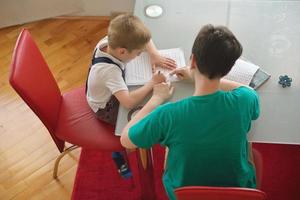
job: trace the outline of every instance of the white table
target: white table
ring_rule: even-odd
[[[261,113],[260,118],[253,123],[249,136],[249,140],[255,142],[278,143],[300,144],[300,78],[300,61],[299,57],[300,47],[300,1],[235,1],[181,0],[136,0],[134,12],[149,27],[152,32],[153,39],[159,49],[166,49],[176,47],[180,47],[184,50],[186,61],[190,55],[193,42],[202,25],[209,23],[216,25],[225,25],[230,28],[242,44],[244,49],[242,56],[261,67],[272,75],[268,82],[257,90],[261,98]],[[151,154],[151,150],[141,150],[139,166],[142,184],[142,199],[156,199],[153,181],[153,171]],[[184,83],[176,83],[176,88],[174,96],[171,100],[172,101],[191,95],[193,92],[193,85]],[[154,19],[145,17],[144,10],[146,6],[153,4],[160,4],[164,9],[164,13],[160,18]],[[120,106],[116,130],[116,133],[120,133],[127,122],[127,114],[128,110]],[[278,76],[286,74],[293,78],[292,88],[282,88],[278,83]],[[142,166],[143,160],[148,160],[146,167]]]
[[[188,0],[184,1],[176,0],[169,1],[163,0],[136,0],[134,12],[150,29],[152,33],[154,41],[159,49],[164,49],[176,47],[180,47],[184,50],[186,61],[190,55],[191,50],[194,39],[202,26],[208,23],[216,25],[225,25],[230,28],[242,44],[244,50],[242,56],[261,67],[273,76],[258,90],[261,100],[261,113],[260,118],[253,123],[249,136],[249,140],[255,142],[278,143],[300,144],[300,58],[300,1],[253,1],[249,2],[239,1],[210,1]],[[144,8],[151,4],[160,4],[164,9],[164,13],[160,18],[152,19],[144,16]],[[184,84],[177,84],[175,95],[171,100],[173,101],[192,94],[193,89],[190,85]],[[122,129],[127,122],[127,110],[121,107],[119,111],[119,115],[117,123],[116,132],[120,133]],[[293,78],[292,86],[289,88],[282,88],[278,83],[278,76],[286,74]]]

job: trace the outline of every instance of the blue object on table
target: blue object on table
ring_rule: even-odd
[[[282,76],[279,76],[279,81],[278,82],[283,88],[288,87],[290,87],[291,86],[292,78],[288,77],[288,75],[283,75],[285,76],[280,75]]]

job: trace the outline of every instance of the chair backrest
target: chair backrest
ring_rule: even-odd
[[[266,194],[263,192],[259,190],[255,189],[244,188],[226,187],[217,187],[195,186],[185,186],[187,187],[183,187],[175,189],[175,194],[177,198],[177,200],[266,200]]]
[[[12,59],[11,70],[9,80],[11,85],[20,96],[39,118],[47,128],[51,135],[59,150],[62,151],[64,147],[64,142],[54,135],[54,130],[55,130],[60,108],[62,97],[58,86],[41,53],[30,35],[29,30],[23,29],[20,34],[16,43]]]

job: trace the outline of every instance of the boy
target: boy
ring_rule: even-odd
[[[154,74],[151,80],[142,87],[134,91],[129,92],[124,80],[126,63],[133,59],[146,49],[149,53],[152,64],[152,66],[158,65],[172,69],[176,67],[175,61],[160,56],[152,41],[150,32],[138,18],[129,14],[123,14],[112,20],[108,29],[108,36],[101,40],[96,46],[88,76],[86,87],[86,94],[88,103],[99,119],[113,125],[116,124],[119,103],[129,109],[132,108],[142,101],[152,90],[153,86],[158,83],[165,81],[164,75],[160,74]],[[121,154],[118,152],[114,152],[113,157],[116,163],[122,177],[127,178],[131,176],[131,173]]]
[[[192,52],[190,68],[174,70],[171,74],[176,74],[179,78],[195,80],[195,89],[193,95],[177,102],[166,104],[154,109],[171,96],[172,90],[162,84],[155,86],[152,98],[147,103],[135,116],[124,129],[121,138],[122,145],[127,148],[134,148],[139,147],[148,148],[157,143],[167,146],[169,150],[163,180],[165,188],[170,199],[176,199],[173,190],[178,187],[191,185],[214,186],[256,187],[255,169],[250,160],[252,152],[248,149],[247,134],[251,126],[251,120],[257,119],[259,115],[259,106],[258,97],[255,91],[238,83],[222,79],[231,69],[235,62],[242,55],[242,46],[235,37],[226,27],[206,25],[200,31],[194,42]]]

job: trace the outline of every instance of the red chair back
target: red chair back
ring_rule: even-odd
[[[263,192],[259,190],[255,189],[244,188],[226,187],[216,187],[196,186],[185,186],[187,187],[183,187],[175,189],[175,194],[177,198],[177,200],[265,200],[267,195]]]
[[[58,86],[41,53],[27,30],[23,29],[20,34],[17,41],[12,58],[11,70],[9,80],[11,85],[20,96],[40,119],[49,131],[59,150],[62,152],[64,147],[64,141],[60,139],[53,134],[56,127],[62,97]]]

